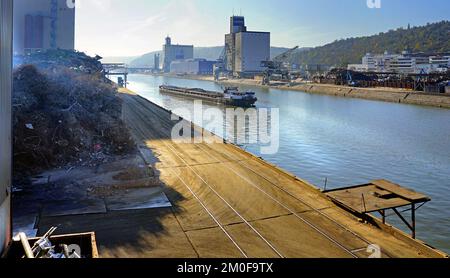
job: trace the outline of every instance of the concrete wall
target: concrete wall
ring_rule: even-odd
[[[242,32],[236,34],[236,51],[235,72],[261,72],[265,70],[261,66],[261,61],[270,61],[270,33],[264,32]]]
[[[25,54],[26,29],[25,18],[27,15],[36,16],[43,16],[42,38],[43,42],[43,49],[47,49],[51,48],[51,21],[50,17],[51,13],[51,0],[14,0],[14,52],[17,54]],[[75,46],[75,8],[69,7],[66,0],[57,0],[58,6],[56,30],[56,48],[73,50]]]
[[[293,90],[310,93],[329,95],[333,96],[366,99],[390,102],[406,104],[422,105],[445,108],[450,108],[450,96],[442,94],[434,94],[434,95],[417,92],[411,93],[413,92],[392,89],[376,88],[356,88],[333,85],[317,84],[300,84],[302,85],[288,86],[281,86],[276,88],[288,90]]]
[[[12,65],[12,6],[13,0],[0,0],[0,255],[4,250],[11,238],[11,215],[10,206],[11,166],[11,101],[12,81],[11,77]]]

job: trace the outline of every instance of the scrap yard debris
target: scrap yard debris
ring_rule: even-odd
[[[56,227],[52,227],[47,233],[34,243],[33,247],[30,246],[28,237],[23,233],[19,233],[19,238],[22,244],[23,249],[25,254],[24,258],[33,259],[37,258],[56,259],[77,259],[81,258],[81,255],[77,253],[77,250],[70,250],[68,244],[62,244],[58,246],[53,245],[50,238],[56,230]]]
[[[104,78],[100,57],[93,58],[79,52],[64,50],[48,50],[25,56],[15,57],[15,69],[13,77],[14,87],[13,100],[14,152],[14,167],[15,177],[29,176],[51,168],[81,166],[94,166],[106,161],[110,156],[131,153],[135,148],[134,141],[121,119],[122,107],[121,100],[117,96],[117,90],[108,79]]]
[[[98,74],[103,72],[103,68],[100,61],[103,57],[97,56],[93,58],[81,52],[66,50],[46,50],[27,55],[14,57],[14,66],[16,67],[22,65],[33,65],[42,70],[47,70],[54,71],[64,67],[80,73],[93,74],[97,73]]]

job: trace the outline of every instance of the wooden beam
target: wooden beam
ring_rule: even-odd
[[[385,180],[378,180],[371,182],[375,185],[385,190],[393,193],[409,201],[414,202],[421,202],[427,200],[429,201],[430,199],[429,197],[425,195],[403,187]]]
[[[383,224],[386,224],[386,211],[384,210],[380,210],[379,212],[382,217],[382,220]]]
[[[412,232],[412,235],[414,239],[415,237],[415,227],[408,222],[395,207],[393,210],[397,215],[407,226]]]

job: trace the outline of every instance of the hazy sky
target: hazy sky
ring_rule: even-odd
[[[78,2],[76,22],[76,49],[105,56],[134,56],[161,49],[165,36],[170,35],[174,43],[191,44],[198,46],[214,46],[223,45],[224,35],[229,30],[229,18],[233,13],[245,15],[248,28],[255,31],[271,31],[273,46],[293,47],[297,45],[301,47],[319,46],[343,38],[374,34],[410,24],[414,26],[444,20],[450,20],[450,0],[381,0],[381,8],[368,8],[367,0],[75,0]]]

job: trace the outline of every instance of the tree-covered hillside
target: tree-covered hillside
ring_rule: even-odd
[[[438,23],[428,24],[426,26],[401,28],[372,36],[339,40],[332,43],[306,51],[293,53],[290,58],[291,62],[299,64],[322,64],[338,66],[345,66],[350,63],[361,63],[361,58],[367,53],[383,53],[386,51],[393,53],[399,53],[404,50],[409,50],[413,52],[423,52],[427,53],[444,52],[450,52],[450,21],[443,21]]]

